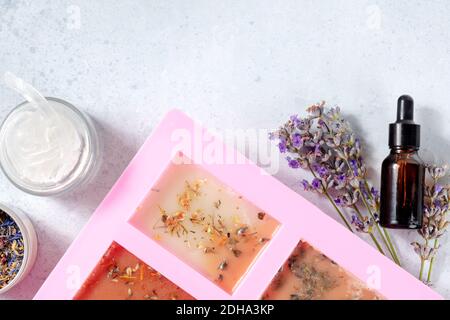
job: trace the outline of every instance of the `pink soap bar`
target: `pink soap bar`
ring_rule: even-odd
[[[193,300],[191,296],[171,282],[157,271],[146,264],[115,242],[108,249],[96,267],[82,286],[74,298],[76,300]]]
[[[263,299],[270,300],[379,300],[384,298],[374,290],[370,289],[360,280],[350,274],[336,263],[322,253],[315,249],[305,242],[300,242],[291,255],[279,271],[264,294]]]

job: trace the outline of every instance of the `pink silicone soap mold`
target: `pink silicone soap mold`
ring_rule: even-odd
[[[105,279],[94,277],[98,274],[114,282],[120,290],[126,290],[125,298],[133,298],[133,286],[140,276],[139,269],[144,266],[156,271],[169,286],[176,286],[180,296],[198,299],[313,299],[329,298],[400,299],[442,299],[439,295],[385,257],[306,200],[260,169],[236,151],[227,147],[180,111],[175,110],[168,113],[139,151],[37,293],[34,299],[67,299],[82,298],[83,289],[88,285],[100,292]],[[112,261],[102,274],[98,269],[112,245],[116,245],[139,261],[139,267],[131,266],[117,270],[115,264],[125,254],[109,257]],[[146,293],[142,298],[156,296]]]

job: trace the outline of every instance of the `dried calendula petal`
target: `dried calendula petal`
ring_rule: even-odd
[[[179,204],[184,210],[190,210],[191,198],[188,192],[183,192],[180,196],[178,200]]]
[[[202,216],[201,210],[198,209],[191,213],[190,221],[195,224],[201,224],[204,219],[203,214]]]

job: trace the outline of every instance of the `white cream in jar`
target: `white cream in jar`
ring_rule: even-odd
[[[97,142],[95,131],[88,118],[73,106],[60,99],[48,98],[48,109],[37,108],[33,103],[26,102],[15,108],[8,116],[2,126],[0,133],[0,161],[3,170],[13,183],[20,188],[31,193],[39,195],[48,195],[58,193],[65,190],[86,176],[87,172],[93,165]]]

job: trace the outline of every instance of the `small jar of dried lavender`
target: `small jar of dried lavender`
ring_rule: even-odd
[[[8,207],[0,203],[0,294],[4,293],[19,283],[30,271],[35,261],[37,252],[37,237],[31,222],[25,214],[19,210]]]

